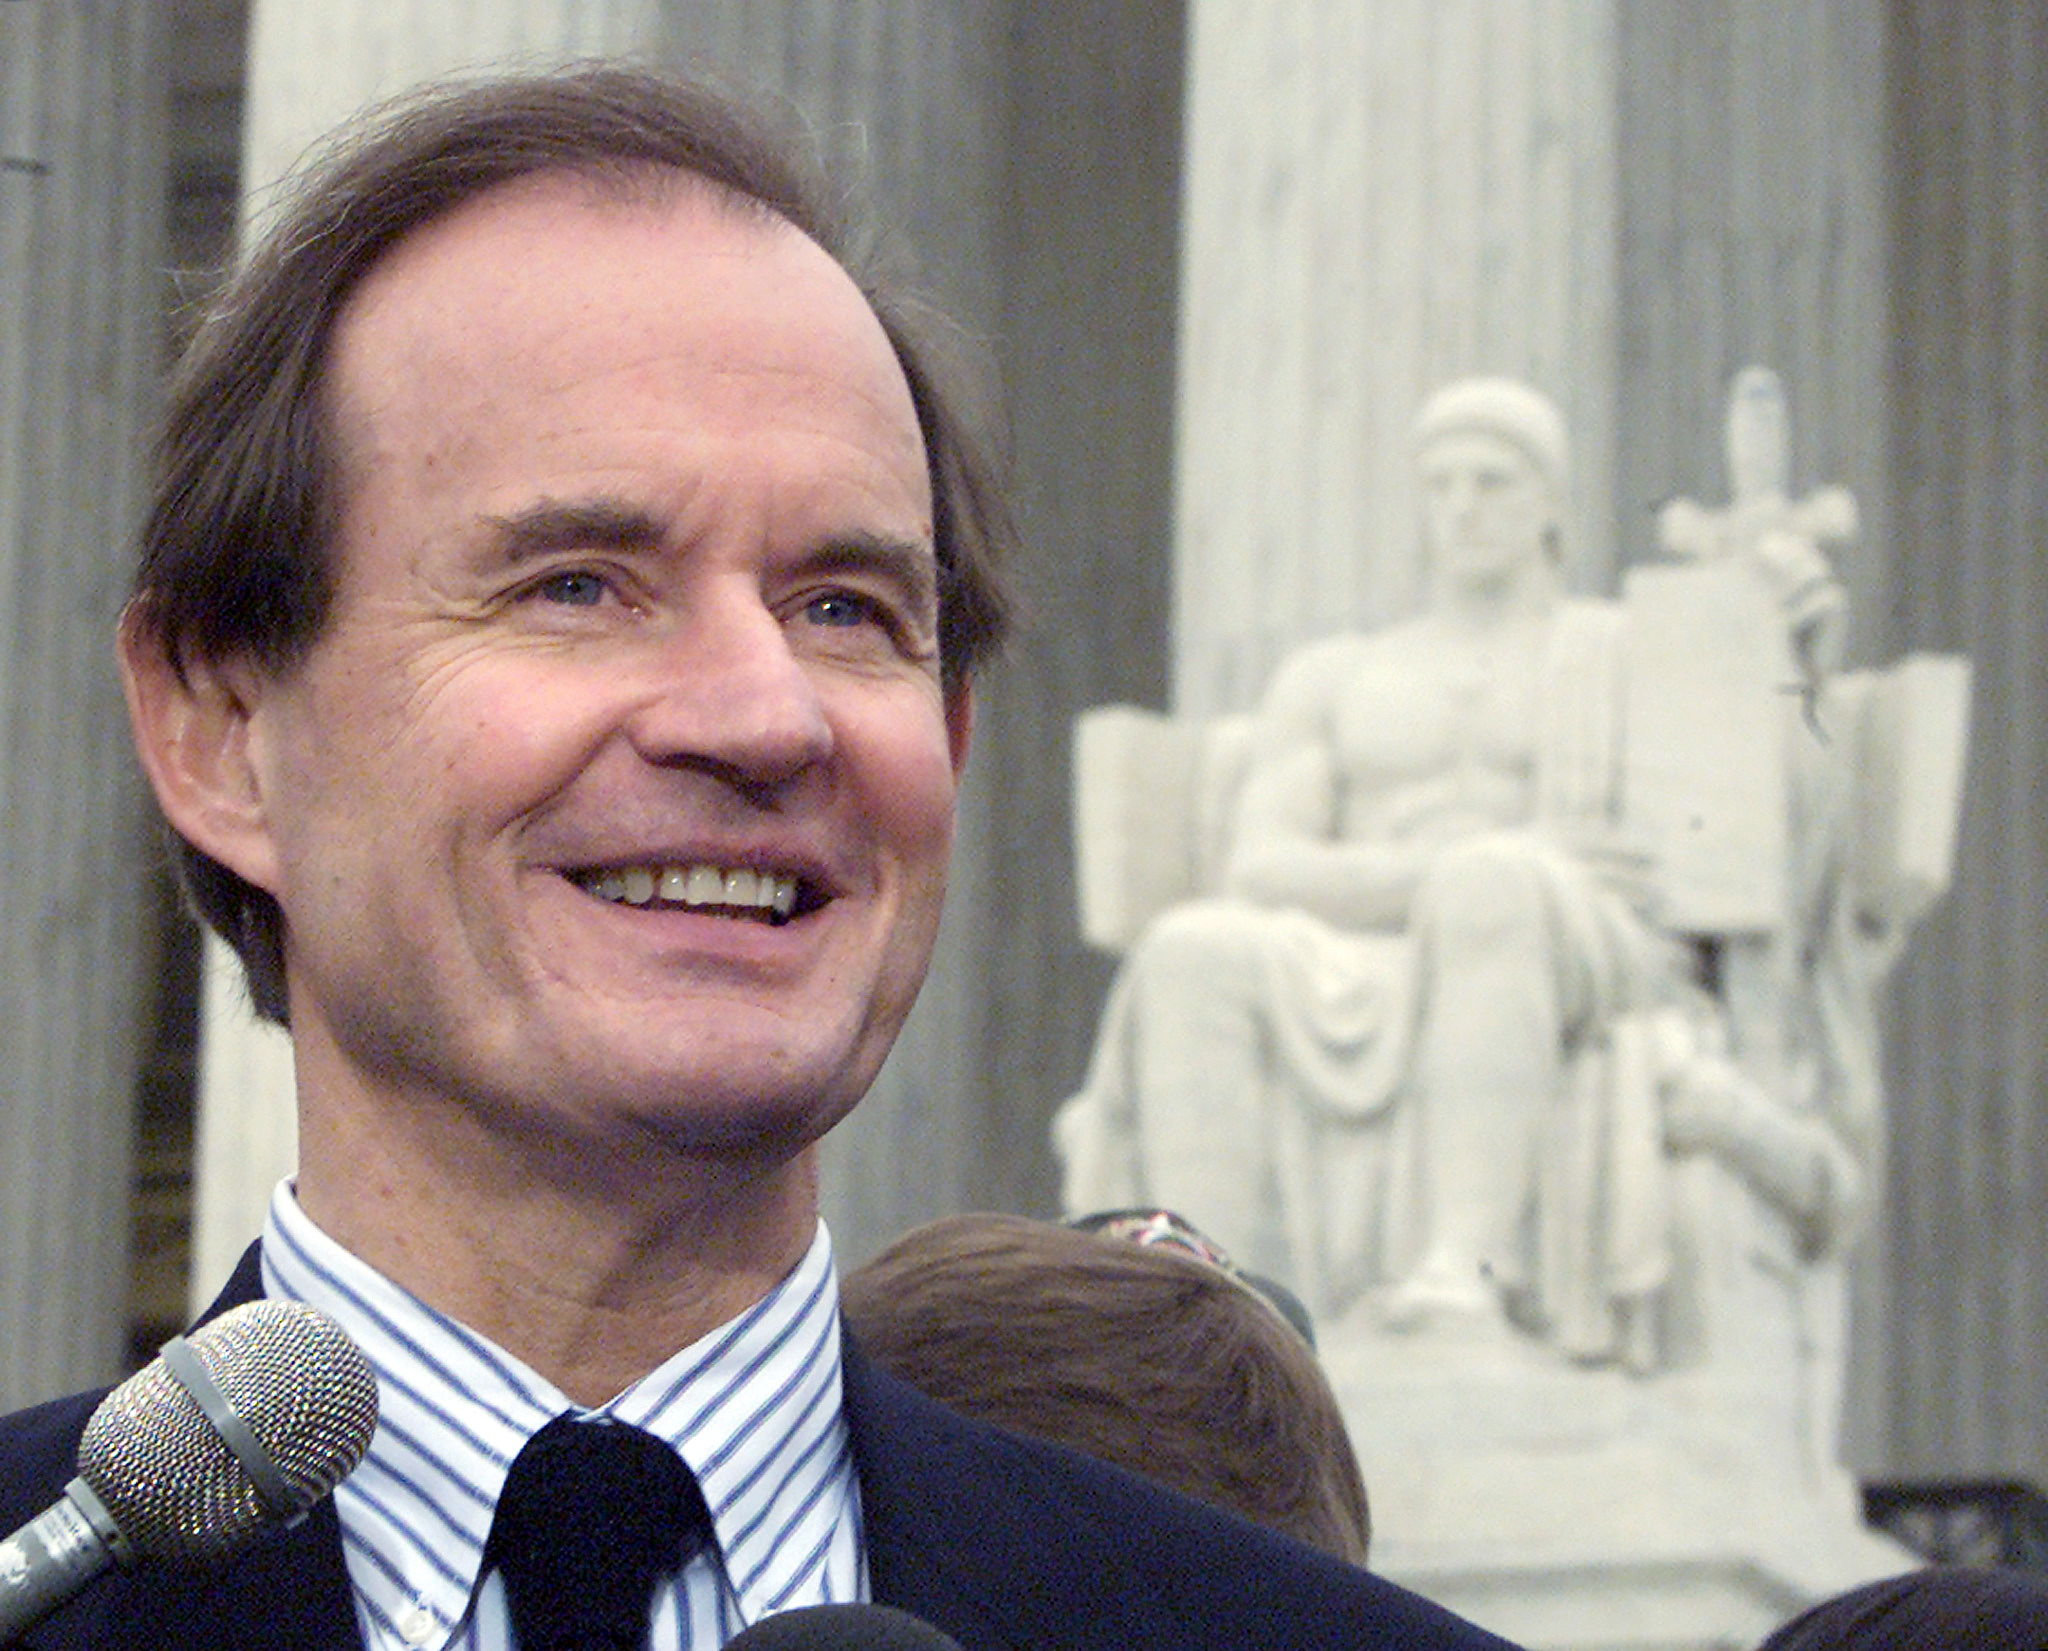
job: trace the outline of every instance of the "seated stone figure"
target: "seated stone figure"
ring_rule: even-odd
[[[1540,393],[1508,380],[1452,383],[1424,404],[1414,431],[1429,593],[1425,612],[1388,630],[1316,641],[1283,663],[1245,737],[1244,773],[1221,853],[1220,892],[1170,906],[1139,935],[1116,980],[1087,1082],[1056,1122],[1070,1210],[1152,1201],[1182,1210],[1249,1265],[1282,1278],[1327,1317],[1358,1303],[1377,1329],[1501,1315],[1578,1360],[1657,1363],[1648,1305],[1670,1276],[1668,1160],[1708,1150],[1734,1164],[1818,1249],[1854,1220],[1870,1152],[1825,1109],[1785,1109],[1727,1057],[1712,947],[1655,921],[1656,868],[1622,831],[1624,608],[1565,593],[1561,541],[1569,456],[1562,418]],[[1823,763],[1791,782],[1824,807]],[[1786,659],[1809,657],[1813,639],[1786,636]],[[1802,586],[1799,612],[1833,611]]]

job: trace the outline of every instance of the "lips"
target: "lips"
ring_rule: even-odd
[[[635,864],[584,868],[569,872],[570,880],[597,899],[636,907],[688,910],[780,925],[823,905],[827,896],[797,874],[773,870],[698,864]]]

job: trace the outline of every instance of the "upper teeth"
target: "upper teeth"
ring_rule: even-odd
[[[588,879],[585,886],[598,898],[640,906],[659,899],[666,903],[700,907],[715,906],[759,909],[781,918],[793,914],[799,888],[795,877],[745,869],[726,869],[703,864],[687,866],[639,866],[602,870]]]

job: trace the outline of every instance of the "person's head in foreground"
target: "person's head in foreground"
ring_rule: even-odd
[[[846,1278],[844,1298],[849,1325],[863,1350],[894,1375],[966,1413],[1118,1463],[1363,1566],[1370,1532],[1365,1486],[1334,1396],[1311,1346],[1277,1306],[1226,1267],[1187,1250],[992,1213],[944,1218],[914,1229]]]
[[[1818,1603],[1767,1637],[1759,1651],[2044,1651],[2048,1646],[2048,1579],[2010,1568],[1932,1567],[1855,1588]]]

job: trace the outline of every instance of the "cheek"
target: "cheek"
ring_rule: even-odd
[[[942,879],[953,838],[957,798],[957,779],[947,727],[937,709],[919,706],[915,715],[875,715],[841,724],[840,744],[859,780],[865,810],[877,834],[907,863],[929,863]]]
[[[366,752],[366,760],[408,794],[422,817],[458,817],[487,831],[525,813],[570,780],[588,759],[601,718],[575,678],[525,669],[520,662],[477,659],[428,679],[375,720],[383,738]]]

